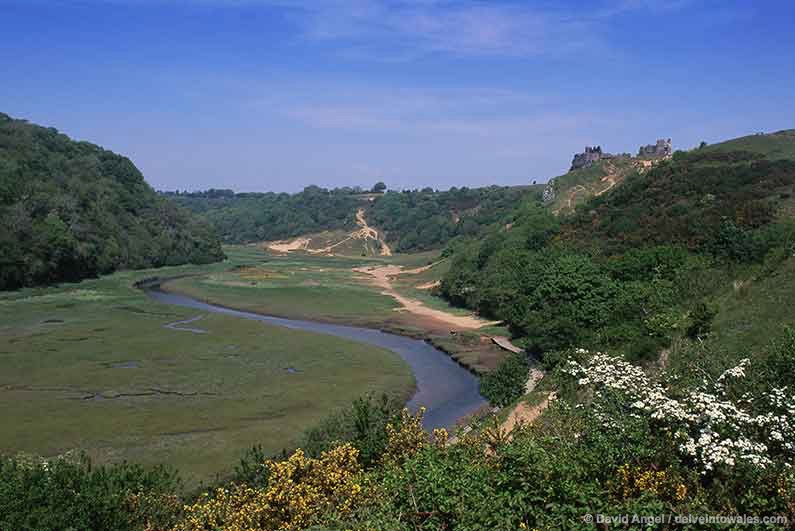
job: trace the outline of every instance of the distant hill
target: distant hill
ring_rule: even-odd
[[[276,242],[275,247],[291,251],[324,252],[340,254],[379,254],[389,249],[402,252],[427,250],[442,247],[455,237],[474,237],[486,227],[498,222],[528,194],[538,192],[540,188],[527,186],[470,188],[464,187],[441,191],[430,189],[370,193],[348,187],[329,189],[310,186],[298,193],[236,193],[226,190],[212,190],[190,193],[162,192],[167,196],[186,208],[202,216],[214,226],[226,243]]]
[[[706,152],[719,152],[746,151],[762,155],[767,158],[772,160],[781,159],[795,159],[795,129],[790,129],[767,134],[757,134],[741,137],[715,144],[705,146],[702,150]]]
[[[171,202],[158,196],[130,160],[90,143],[74,141],[54,129],[41,127],[0,113],[0,220],[0,290],[65,281],[74,281],[123,268],[140,268],[187,263],[205,263],[220,260],[223,256],[219,241],[209,226]]]

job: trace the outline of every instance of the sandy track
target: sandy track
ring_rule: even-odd
[[[287,253],[298,250],[307,250],[310,240],[309,238],[298,238],[294,240],[286,240],[271,242],[266,245],[268,249],[281,253]]]
[[[529,426],[546,410],[550,402],[556,399],[555,392],[551,392],[539,405],[531,406],[523,402],[520,403],[514,408],[500,427],[503,433],[509,434],[515,429],[520,426]]]
[[[391,249],[380,236],[378,231],[368,225],[364,215],[365,213],[364,208],[359,208],[356,213],[355,218],[359,229],[350,233],[343,239],[335,243],[319,248],[310,248],[312,240],[308,237],[299,237],[292,240],[284,240],[265,243],[265,247],[269,250],[284,254],[296,251],[304,251],[311,254],[322,254],[331,255],[334,249],[351,240],[372,240],[380,243],[380,256],[392,256]]]
[[[383,294],[393,297],[402,307],[401,309],[418,316],[431,319],[456,329],[475,330],[490,325],[499,323],[486,321],[475,316],[462,316],[427,307],[421,302],[404,296],[398,293],[392,285],[391,278],[403,274],[420,271],[415,270],[403,271],[401,266],[391,265],[387,266],[353,268],[354,272],[366,275],[369,281],[381,289]]]

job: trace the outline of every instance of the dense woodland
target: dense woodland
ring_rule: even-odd
[[[516,207],[527,194],[531,193],[530,187],[506,187],[492,186],[480,188],[452,188],[446,191],[435,191],[429,188],[418,190],[387,193],[375,200],[367,214],[369,223],[386,232],[387,241],[399,252],[420,251],[442,247],[453,238],[473,238],[483,233],[489,227],[498,222]]]
[[[365,208],[368,223],[383,231],[390,246],[401,252],[419,251],[443,247],[451,239],[457,237],[475,237],[510,212],[529,191],[529,187],[452,188],[447,191],[436,191],[430,188],[418,190],[392,191],[384,192],[382,183],[377,183],[371,192],[349,187],[326,189],[311,185],[297,194],[277,193],[235,193],[230,190],[209,190],[201,192],[163,192],[164,195],[203,217],[213,225],[226,243],[241,243],[278,240],[329,230],[354,228],[356,209]]]
[[[207,263],[224,258],[220,244],[211,227],[175,204],[158,196],[130,160],[87,142],[76,142],[54,129],[41,127],[0,114],[0,220],[0,290],[67,281],[74,281],[124,268],[141,268],[188,263]]]
[[[315,232],[355,227],[355,211],[362,202],[360,189],[340,188],[330,190],[314,186],[309,186],[297,194],[277,193],[235,193],[230,190],[210,190],[199,192],[163,192],[165,196],[202,217],[214,227],[225,243],[243,243],[280,240]]]

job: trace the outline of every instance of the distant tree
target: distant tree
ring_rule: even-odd
[[[382,193],[386,191],[387,187],[385,183],[381,181],[378,181],[372,188],[372,192],[375,193]]]
[[[699,145],[698,149],[702,149],[706,147],[708,145],[705,141],[701,141]]]

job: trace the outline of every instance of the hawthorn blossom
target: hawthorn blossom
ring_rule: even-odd
[[[743,379],[750,364],[750,359],[743,359],[738,365],[723,372],[710,388],[708,382],[678,398],[658,380],[651,379],[641,368],[622,359],[596,352],[584,364],[570,359],[562,371],[577,379],[578,386],[590,388],[593,392],[590,405],[595,417],[606,427],[619,427],[621,419],[615,411],[616,399],[624,407],[621,416],[646,415],[656,428],[672,433],[678,442],[678,449],[685,457],[692,459],[704,475],[721,467],[732,468],[742,463],[764,469],[776,461],[790,468],[795,455],[795,397],[787,394],[785,389],[774,388],[756,397],[746,395],[734,401],[727,397],[727,388],[733,380]],[[751,406],[764,413],[754,415]],[[577,354],[588,354],[580,349]]]

